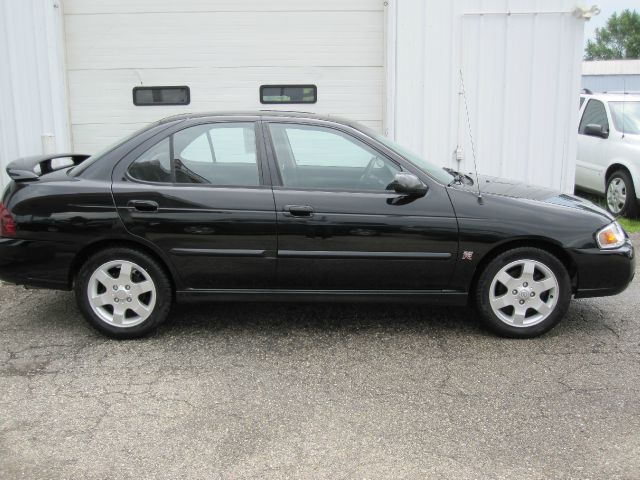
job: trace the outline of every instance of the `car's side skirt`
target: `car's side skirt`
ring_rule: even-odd
[[[273,301],[279,302],[294,301],[307,302],[321,301],[344,302],[410,302],[450,305],[466,305],[469,295],[465,292],[449,290],[306,290],[280,289],[215,289],[199,290],[191,289],[176,292],[176,299],[180,302],[203,301],[262,301],[266,302]]]

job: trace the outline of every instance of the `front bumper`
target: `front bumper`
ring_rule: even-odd
[[[612,250],[603,250],[596,248],[572,250],[571,254],[577,269],[577,286],[575,294],[575,298],[597,297],[615,295],[624,291],[634,278],[635,270],[635,252],[631,241],[627,239],[626,243],[619,248]]]

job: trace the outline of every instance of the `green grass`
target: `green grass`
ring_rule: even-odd
[[[636,219],[630,219],[623,217],[618,217],[617,219],[627,233],[635,233],[640,232],[640,220]],[[590,201],[606,209],[605,199],[596,195],[580,191],[575,194]]]
[[[636,220],[628,219],[623,217],[619,217],[618,220],[627,233],[635,233],[640,232],[640,220]]]

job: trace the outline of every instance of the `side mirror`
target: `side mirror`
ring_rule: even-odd
[[[388,187],[398,193],[411,196],[423,196],[427,193],[428,187],[416,176],[407,172],[401,172],[396,174],[393,182]]]
[[[609,132],[604,126],[597,124],[588,124],[585,126],[584,133],[585,135],[594,136],[602,138],[608,138]]]

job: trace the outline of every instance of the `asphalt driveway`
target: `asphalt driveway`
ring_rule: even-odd
[[[574,301],[563,324],[542,338],[526,341],[499,339],[479,329],[473,311],[464,308],[331,304],[211,304],[182,306],[173,311],[173,321],[149,339],[120,342],[106,339],[89,328],[80,316],[71,293],[27,290],[0,284],[0,478],[563,478],[640,478],[640,274],[631,287],[618,297]]]

